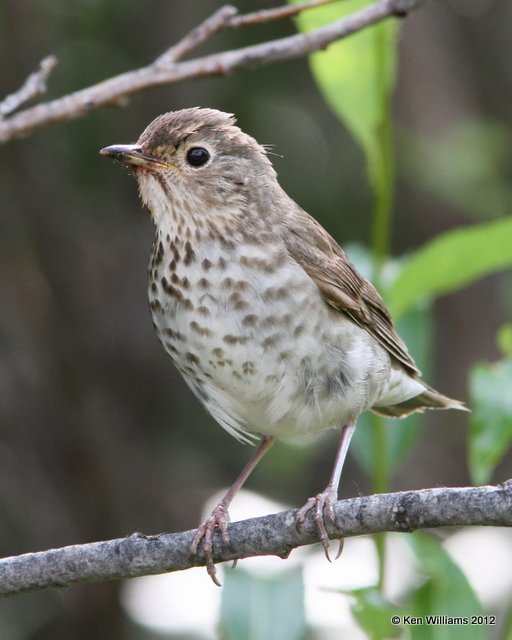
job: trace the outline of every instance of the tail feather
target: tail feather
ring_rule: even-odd
[[[426,385],[425,390],[420,394],[402,402],[393,405],[381,406],[373,406],[371,410],[378,414],[389,417],[401,418],[416,412],[423,412],[428,409],[452,409],[466,411],[470,411],[464,403],[441,394],[434,389]]]

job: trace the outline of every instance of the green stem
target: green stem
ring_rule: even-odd
[[[389,489],[389,483],[390,479],[387,448],[386,425],[384,418],[377,415],[371,414],[373,433],[373,438],[375,449],[375,460],[373,472],[373,493],[386,493]]]
[[[373,476],[373,493],[383,493],[389,491],[390,479],[390,471],[388,461],[387,449],[386,426],[385,420],[380,416],[371,413],[373,436],[373,441],[375,449]],[[382,593],[384,581],[386,563],[385,546],[385,541],[386,537],[384,533],[374,535],[378,561],[378,586]]]
[[[505,610],[503,614],[503,623],[501,626],[501,631],[497,637],[500,640],[510,640],[512,637],[512,605],[509,605]]]
[[[382,95],[382,119],[378,128],[374,149],[369,154],[370,177],[374,188],[374,207],[371,243],[373,262],[373,281],[378,290],[382,288],[382,271],[390,252],[393,204],[394,188],[393,140],[391,110],[391,96],[385,91]],[[384,493],[390,489],[390,470],[385,419],[373,414],[372,419],[374,450],[373,489],[375,493]],[[386,76],[387,67],[390,63],[389,56],[391,55],[384,29],[375,29],[375,37],[379,39],[377,43],[378,52],[377,63],[379,67],[375,81]],[[379,569],[378,585],[381,592],[384,584],[386,559],[385,554],[385,534],[377,534],[375,538]]]
[[[371,177],[374,189],[374,206],[371,245],[373,258],[373,281],[376,287],[380,289],[383,267],[390,252],[394,189],[393,183],[394,179],[392,128],[389,104],[378,132],[379,140],[378,147],[373,155],[371,171]]]

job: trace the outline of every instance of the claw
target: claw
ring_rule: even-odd
[[[228,511],[224,505],[220,504],[215,507],[210,516],[204,523],[199,526],[191,544],[190,553],[192,558],[196,556],[200,545],[202,543],[204,557],[208,574],[214,583],[220,588],[221,584],[217,577],[217,573],[213,559],[212,547],[213,536],[217,526],[220,530],[222,541],[229,546],[230,540],[227,528],[230,520]]]
[[[343,551],[344,545],[344,538],[340,538],[338,541],[338,550],[335,557],[335,561],[339,559]]]
[[[227,527],[230,521],[228,509],[231,502],[261,458],[274,442],[274,438],[267,436],[262,438],[259,447],[251,457],[240,474],[219,503],[214,509],[209,517],[198,529],[193,539],[190,550],[190,555],[192,559],[197,555],[199,546],[202,541],[203,552],[207,571],[213,582],[218,586],[222,586],[218,580],[212,553],[212,542],[215,529],[219,528],[223,542],[227,545],[231,544]],[[236,559],[233,566],[236,566]]]
[[[335,518],[333,505],[337,498],[336,494],[331,487],[327,487],[324,491],[308,499],[304,506],[299,510],[296,516],[296,527],[299,531],[304,522],[306,515],[309,511],[313,511],[313,517],[318,533],[319,539],[322,545],[327,560],[331,563],[331,558],[329,552],[329,538],[326,527],[326,522],[328,521],[335,526]],[[335,560],[340,557],[343,547],[343,539],[340,539],[338,551],[335,557]]]

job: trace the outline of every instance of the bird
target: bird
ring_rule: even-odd
[[[219,585],[212,553],[212,539],[217,530],[228,545],[229,504],[276,438],[305,435],[337,427],[341,433],[328,486],[307,501],[297,513],[296,524],[299,529],[311,510],[322,546],[329,560],[327,522],[334,523],[334,510],[342,469],[358,417],[366,410],[397,419],[427,409],[467,409],[463,403],[443,395],[423,381],[408,348],[397,333],[390,314],[376,288],[360,274],[331,235],[282,190],[266,148],[237,126],[235,116],[212,108],[192,107],[165,113],[153,119],[134,144],[115,144],[101,149],[100,154],[129,166],[135,175],[142,204],[149,210],[156,232],[148,268],[148,295],[152,319],[159,341],[193,393],[222,428],[243,443],[260,443],[234,483],[197,531],[190,548],[194,557],[202,546],[207,571],[214,582]]]

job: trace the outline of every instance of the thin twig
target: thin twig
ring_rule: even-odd
[[[207,40],[213,35],[224,28],[230,26],[230,21],[237,13],[237,9],[229,5],[225,5],[216,11],[207,19],[193,29],[183,38],[155,60],[155,66],[161,65],[165,66],[176,62],[182,58],[191,51]]]
[[[50,74],[58,62],[55,56],[49,55],[40,62],[39,67],[36,71],[29,75],[21,87],[15,92],[6,96],[0,103],[0,119],[16,111],[19,107],[35,97],[46,92],[47,88],[46,83]]]
[[[249,25],[260,24],[274,20],[291,17],[300,13],[305,10],[312,9],[338,0],[310,0],[310,1],[292,5],[288,5],[271,9],[266,9],[253,12],[244,15],[232,17],[228,22],[227,26],[230,28],[237,28],[241,26]]]
[[[190,549],[195,530],[177,533],[146,536],[140,533],[121,539],[77,545],[2,559],[0,563],[0,596],[14,595],[24,592],[89,582],[96,582],[183,570],[195,566],[204,566],[204,558],[200,552],[191,560]],[[512,479],[500,485],[463,488],[438,488],[361,497],[339,501],[334,505],[335,523],[327,526],[330,539],[340,538],[340,531],[344,538],[387,531],[404,532],[440,527],[479,525],[484,526],[512,526]],[[213,557],[216,562],[229,561],[257,555],[275,555],[286,558],[294,548],[318,542],[317,529],[310,511],[299,532],[296,527],[296,509],[280,513],[230,524],[228,528],[231,544],[226,546],[218,533],[214,536]]]
[[[241,69],[250,69],[282,60],[296,58],[327,47],[331,43],[392,16],[401,16],[418,6],[423,0],[382,0],[344,18],[306,34],[298,34],[235,50],[218,53],[186,61],[163,65],[157,61],[145,67],[116,76],[92,86],[47,103],[40,104],[0,121],[0,143],[28,135],[41,128],[56,122],[68,120],[107,106],[125,104],[128,96],[159,85],[172,84],[198,78],[219,75],[225,75]],[[182,44],[182,50],[188,48]]]
[[[183,38],[155,60],[155,64],[167,65],[181,60],[190,52],[209,39],[216,33],[224,29],[233,29],[248,25],[260,24],[275,20],[291,17],[307,10],[337,1],[338,0],[309,0],[308,2],[269,9],[256,11],[240,16],[237,9],[229,4],[220,8],[204,21],[193,29]]]

